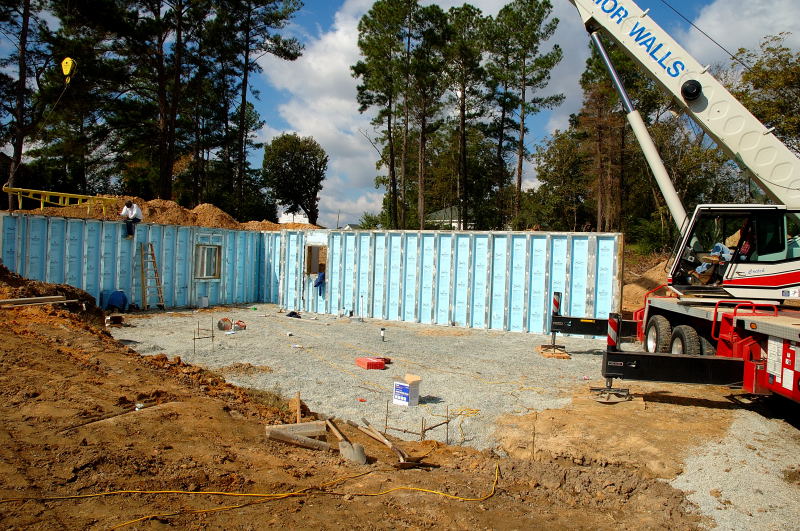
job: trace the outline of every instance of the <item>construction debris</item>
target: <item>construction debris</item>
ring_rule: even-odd
[[[124,324],[124,316],[120,314],[112,314],[105,317],[105,327],[114,326],[120,326]]]

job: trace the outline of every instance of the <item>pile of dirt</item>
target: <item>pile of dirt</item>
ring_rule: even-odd
[[[193,226],[239,230],[262,231],[277,231],[285,229],[296,230],[316,229],[321,227],[312,224],[294,223],[279,224],[267,221],[249,221],[241,224],[224,211],[209,203],[203,203],[190,210],[185,208],[170,200],[156,199],[148,201],[132,196],[115,196],[101,195],[100,197],[112,199],[105,205],[105,212],[100,204],[58,207],[52,206],[41,209],[19,210],[15,212],[47,216],[115,221],[121,220],[119,213],[127,200],[131,200],[141,207],[145,222],[170,225]]]
[[[0,262],[0,299],[10,299],[53,296],[62,296],[68,301],[75,301],[64,304],[49,305],[43,310],[48,313],[62,311],[79,315],[85,320],[91,323],[100,324],[104,323],[104,314],[101,309],[96,306],[94,297],[82,290],[66,284],[53,284],[29,280],[11,271]]]
[[[204,203],[197,206],[191,211],[196,217],[196,225],[201,226],[222,228],[229,229],[241,229],[241,224],[236,221],[233,217],[211,204]]]
[[[242,229],[246,230],[263,231],[274,231],[279,230],[285,226],[276,223],[265,220],[260,221],[249,221],[241,224]]]
[[[632,312],[642,307],[644,303],[644,297],[647,292],[657,287],[666,283],[667,271],[666,273],[667,260],[663,260],[638,275],[631,275],[625,282],[623,286],[623,301],[622,306],[623,312]],[[661,289],[656,294],[664,294],[665,290]]]
[[[197,225],[196,221],[196,216],[189,210],[182,207],[176,203],[169,200],[157,199],[146,202],[139,202],[134,199],[142,209],[145,220],[149,222],[174,225]],[[120,209],[115,211],[115,214],[121,210],[121,206]]]
[[[366,529],[391,527],[428,528],[436,524],[456,528],[503,528],[694,529],[700,523],[682,493],[636,468],[620,464],[548,458],[543,452],[536,460],[497,457],[494,453],[424,442],[398,442],[409,454],[425,463],[422,469],[398,470],[393,452],[342,421],[337,424],[351,441],[364,445],[370,462],[356,466],[331,453],[294,447],[266,439],[265,425],[293,422],[293,410],[280,395],[232,386],[216,375],[163,353],[145,358],[114,339],[82,313],[46,306],[0,309],[0,411],[3,421],[0,432],[0,521],[4,528],[114,528],[149,520],[182,528],[263,528]],[[0,275],[0,293],[54,293],[59,287],[30,282],[5,272]],[[133,319],[125,325],[147,327],[147,319]],[[248,498],[218,495],[248,493]],[[337,447],[337,440],[329,433],[328,442]],[[57,498],[77,495],[98,495],[69,499]],[[131,491],[160,491],[144,495]],[[536,429],[537,441],[546,435]],[[315,419],[307,412],[302,421]]]

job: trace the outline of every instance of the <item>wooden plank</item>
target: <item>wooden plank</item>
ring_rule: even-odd
[[[10,304],[6,305],[4,304],[0,304],[0,308],[5,309],[23,307],[44,305],[57,304],[63,304],[81,302],[75,298],[70,300],[66,300],[47,302],[30,303],[22,304]]]
[[[0,300],[0,305],[13,304],[47,303],[61,301],[65,301],[66,297],[64,296],[42,296],[38,297],[17,298],[13,299],[4,299]]]
[[[330,444],[307,437],[292,434],[282,430],[267,425],[266,432],[266,436],[270,439],[307,448],[328,451],[334,451],[333,447]]]
[[[277,429],[291,434],[309,437],[314,437],[321,436],[326,434],[326,425],[325,421],[313,421],[303,423],[291,424],[273,425],[267,426],[267,429]]]

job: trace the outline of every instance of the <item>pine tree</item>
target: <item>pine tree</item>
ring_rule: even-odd
[[[544,44],[554,33],[559,19],[551,18],[552,6],[548,0],[513,0],[500,11],[497,18],[499,24],[506,29],[508,37],[513,42],[513,67],[514,77],[513,86],[519,98],[518,118],[519,124],[517,147],[516,186],[514,205],[514,215],[519,212],[520,205],[523,163],[525,156],[524,136],[526,131],[525,122],[526,116],[551,108],[561,103],[565,97],[561,94],[542,96],[536,94],[548,85],[552,69],[560,62],[562,55],[560,47],[556,45],[548,52],[543,51]]]
[[[404,24],[408,17],[408,3],[404,0],[378,0],[359,21],[359,32],[358,45],[363,59],[357,62],[352,68],[353,76],[359,79],[357,98],[360,112],[364,112],[371,107],[379,107],[373,125],[385,125],[385,137],[388,154],[386,164],[389,175],[389,210],[390,228],[400,227],[394,128],[394,118],[401,91],[402,83],[404,41],[403,36]]]
[[[468,4],[461,7],[453,7],[448,12],[449,38],[445,51],[449,86],[455,94],[458,117],[458,194],[459,222],[460,228],[468,227],[470,214],[476,205],[470,192],[468,176],[469,172],[468,163],[467,134],[468,120],[480,116],[483,112],[479,107],[483,99],[485,72],[481,65],[483,53],[483,19],[480,10]]]

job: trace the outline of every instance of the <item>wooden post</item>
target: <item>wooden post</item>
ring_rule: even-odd
[[[300,393],[299,390],[296,394],[297,407],[296,412],[296,422],[299,423],[301,422],[301,408]]]

